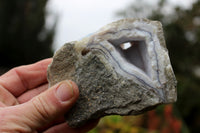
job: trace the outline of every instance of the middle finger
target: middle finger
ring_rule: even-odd
[[[46,83],[42,85],[33,89],[28,91],[24,93],[20,96],[17,98],[18,102],[21,104],[26,102],[30,100],[34,97],[38,95],[48,89],[48,83]]]

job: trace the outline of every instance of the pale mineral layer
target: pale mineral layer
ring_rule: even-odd
[[[152,109],[158,105],[165,103],[170,103],[175,102],[177,97],[176,88],[177,83],[170,61],[165,43],[162,26],[160,22],[156,21],[152,21],[145,19],[123,19],[105,26],[93,34],[78,41],[67,43],[55,53],[52,64],[48,67],[48,79],[50,86],[52,86],[57,83],[64,80],[73,80],[78,85],[80,93],[79,98],[73,107],[66,114],[66,120],[71,127],[78,127],[92,120],[108,115],[137,115],[143,113],[148,110]]]

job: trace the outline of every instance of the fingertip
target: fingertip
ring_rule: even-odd
[[[49,59],[45,59],[40,61],[35,64],[36,66],[39,65],[41,69],[42,68],[45,72],[46,74],[47,70],[47,69],[49,65],[49,63],[50,65],[53,59],[51,58],[47,58]]]
[[[52,58],[48,58],[40,61],[38,61],[43,63],[46,64],[50,64],[51,63],[53,59]]]

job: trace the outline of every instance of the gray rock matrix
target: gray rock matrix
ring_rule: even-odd
[[[50,86],[64,80],[73,80],[78,85],[80,93],[79,98],[71,110],[66,113],[66,120],[71,127],[79,127],[92,120],[108,115],[137,115],[154,108],[158,105],[165,103],[176,102],[176,81],[170,62],[167,49],[166,48],[161,24],[156,21],[152,21],[145,19],[123,19],[105,26],[97,32],[90,36],[86,37],[79,41],[67,43],[55,53],[52,64],[48,67],[48,79]],[[127,49],[123,48],[121,44],[125,43],[129,43],[131,47]]]

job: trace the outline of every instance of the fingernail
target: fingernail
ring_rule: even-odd
[[[74,95],[73,88],[72,84],[68,81],[63,81],[58,87],[56,91],[57,98],[62,102],[70,100]]]

